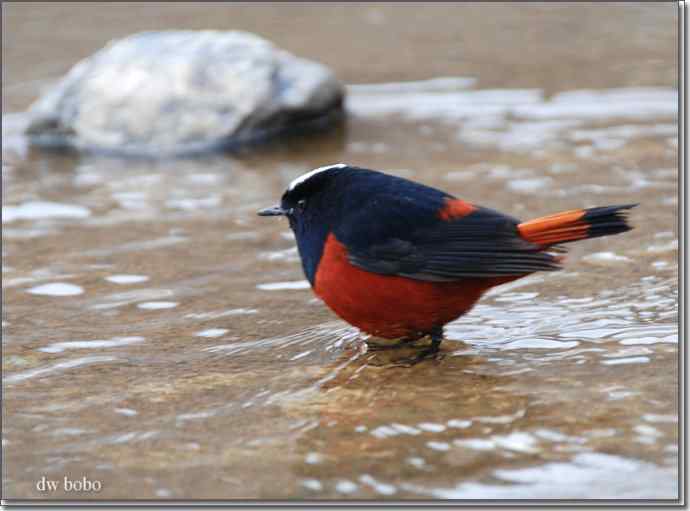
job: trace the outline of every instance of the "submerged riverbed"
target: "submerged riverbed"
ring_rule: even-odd
[[[530,63],[546,75],[490,64],[503,39],[487,43],[482,9],[448,5],[426,8],[412,30],[415,10],[390,6],[316,8],[264,6],[202,11],[170,6],[167,22],[148,6],[135,13],[117,5],[104,10],[119,21],[118,34],[164,25],[201,28],[220,18],[222,27],[254,30],[294,51],[332,66],[348,84],[348,123],[334,131],[239,152],[179,160],[150,161],[34,151],[19,134],[25,109],[42,86],[103,43],[95,29],[53,35],[60,43],[32,55],[30,35],[60,19],[88,21],[90,5],[54,12],[11,4],[3,60],[8,79],[3,85],[3,494],[5,498],[212,499],[677,498],[678,372],[677,92],[675,83],[674,10],[579,6],[521,8],[501,15],[498,34],[523,34],[520,28],[546,26],[545,33],[526,35],[506,53],[516,59],[521,48],[533,48]],[[390,365],[411,351],[368,353],[358,332],[331,314],[307,286],[287,222],[256,217],[257,209],[274,204],[290,180],[311,168],[340,161],[382,170],[442,188],[462,198],[526,219],[566,209],[612,204],[641,203],[631,214],[631,233],[572,244],[564,271],[532,276],[491,291],[472,312],[448,326],[443,359],[405,368]],[[373,52],[387,57],[365,70],[366,48],[345,38],[347,28],[380,38],[381,27],[396,27],[400,47],[387,40]],[[101,481],[99,493],[40,492],[35,485],[42,478]],[[557,28],[565,26],[590,42],[603,58],[571,53]],[[330,25],[334,40],[318,49],[298,27],[315,27],[311,37],[325,37]],[[642,57],[611,41],[630,29]],[[454,27],[462,27],[463,58],[453,61]],[[606,33],[596,32],[593,11],[608,19]],[[295,17],[295,33],[283,28],[286,12]]]

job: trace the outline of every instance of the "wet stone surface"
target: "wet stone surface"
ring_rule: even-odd
[[[599,62],[600,83],[563,81],[575,58],[551,66],[552,82],[496,86],[492,70],[469,66],[475,74],[442,80],[397,77],[395,82],[348,87],[349,123],[336,132],[231,155],[171,161],[124,160],[30,151],[14,131],[29,100],[10,80],[3,132],[3,495],[9,498],[94,498],[94,493],[39,492],[35,484],[43,477],[100,480],[99,498],[310,498],[314,499],[531,498],[673,498],[677,495],[678,385],[677,147],[675,83],[661,72],[651,83]],[[393,364],[412,350],[368,352],[359,333],[336,318],[307,288],[287,223],[255,216],[256,209],[273,204],[290,180],[313,167],[340,161],[376,168],[443,188],[462,198],[526,219],[569,208],[639,202],[630,219],[636,229],[623,235],[573,244],[564,271],[532,276],[491,291],[472,312],[448,326],[441,359],[406,368]],[[355,76],[343,62],[349,83],[387,82],[387,74]],[[363,13],[382,24],[400,14],[384,8]],[[650,37],[668,56],[664,64],[673,67],[675,56],[663,37]],[[35,79],[60,73],[37,61]],[[647,31],[666,31],[664,21],[653,17]],[[22,56],[8,52],[8,69],[17,69]],[[537,9],[533,14],[550,20],[556,11]],[[525,23],[516,12],[503,23]],[[74,59],[94,49],[86,42]],[[422,68],[426,76],[440,76],[438,70]],[[343,23],[357,23],[353,9]],[[627,10],[620,24],[634,22]]]

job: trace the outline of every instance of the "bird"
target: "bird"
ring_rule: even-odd
[[[469,202],[430,186],[375,170],[339,163],[316,168],[292,180],[283,194],[279,205],[259,210],[258,216],[286,216],[295,238],[304,273],[314,292],[338,316],[361,331],[377,338],[398,341],[393,347],[402,347],[429,336],[432,343],[409,361],[415,363],[439,354],[445,325],[469,312],[486,291],[495,286],[513,281],[539,271],[561,270],[565,251],[562,244],[580,240],[621,233],[632,229],[627,220],[627,211],[638,204],[629,204],[569,210],[523,222],[501,212]]]

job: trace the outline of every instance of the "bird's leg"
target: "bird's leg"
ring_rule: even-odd
[[[435,358],[439,352],[441,343],[443,339],[443,327],[437,327],[430,333],[431,345],[418,353],[416,356],[396,361],[395,365],[412,366],[428,358]]]
[[[379,351],[399,349],[409,345],[422,338],[423,337],[418,336],[416,337],[406,337],[401,339],[397,342],[393,344],[381,344],[366,342],[367,346],[367,350],[372,352]]]

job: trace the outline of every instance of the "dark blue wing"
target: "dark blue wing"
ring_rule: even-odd
[[[452,281],[470,277],[496,277],[527,274],[537,271],[560,269],[554,256],[541,251],[541,247],[522,238],[517,231],[518,220],[490,209],[480,207],[465,216],[443,220],[439,214],[449,196],[431,188],[424,187],[422,197],[417,193],[401,193],[397,187],[394,193],[373,194],[370,201],[360,206],[359,213],[347,216],[350,220],[335,231],[336,237],[347,247],[350,260],[353,265],[374,273],[389,275],[397,275],[425,281]]]

